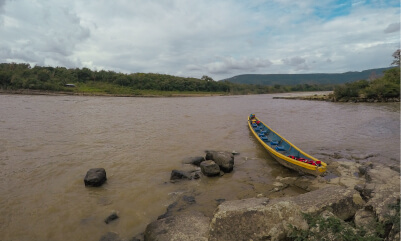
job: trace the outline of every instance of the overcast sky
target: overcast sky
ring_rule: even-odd
[[[69,68],[86,67],[95,70],[111,70],[125,73],[148,72],[199,78],[206,75],[218,80],[242,74],[301,73],[338,73],[390,66],[393,52],[400,47],[400,0],[189,0],[0,0],[0,63],[20,62],[43,66],[61,66]]]

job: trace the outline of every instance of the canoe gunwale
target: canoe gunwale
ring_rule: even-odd
[[[277,151],[263,141],[259,136],[252,126],[250,117],[248,117],[248,126],[251,131],[258,141],[273,157],[277,161],[281,164],[289,168],[300,172],[305,173],[311,174],[317,176],[322,175],[326,171],[327,165],[326,163],[322,162],[320,167],[305,163],[291,158]],[[301,154],[309,159],[316,161],[320,161],[306,153],[284,138],[276,132],[271,128],[265,124],[256,117],[253,118],[258,121],[265,127],[275,134],[283,141],[290,145],[290,147],[296,150]]]

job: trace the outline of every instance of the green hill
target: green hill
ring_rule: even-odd
[[[333,73],[322,73],[300,74],[245,74],[232,77],[224,80],[229,82],[243,84],[268,85],[287,85],[310,84],[339,84],[351,82],[364,79],[366,80],[372,77],[379,77],[383,76],[383,72],[391,67],[386,68],[381,68],[365,70],[360,72]]]

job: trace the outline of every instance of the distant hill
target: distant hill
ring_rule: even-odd
[[[367,80],[372,76],[381,77],[384,71],[392,67],[387,68],[381,68],[365,70],[360,72],[333,73],[322,73],[300,74],[245,74],[232,77],[224,80],[234,83],[244,84],[267,85],[286,85],[309,84],[340,84],[364,79]]]

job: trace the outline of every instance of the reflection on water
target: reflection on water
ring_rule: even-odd
[[[400,103],[338,103],[273,99],[273,95],[184,98],[124,98],[57,96],[28,96],[0,95],[0,240],[97,240],[108,231],[116,232],[127,239],[143,231],[147,224],[165,212],[168,205],[177,200],[184,193],[194,196],[196,201],[193,207],[209,215],[221,200],[228,200],[251,197],[261,194],[268,196],[276,176],[294,176],[298,174],[281,166],[271,158],[249,132],[246,121],[249,114],[254,113],[273,129],[305,151],[320,158],[326,158],[335,152],[345,152],[351,155],[362,155],[373,152],[376,161],[399,163]],[[241,153],[235,159],[235,171],[220,178],[209,178],[172,184],[169,180],[171,170],[185,168],[181,162],[185,157],[203,155],[207,149],[234,151]],[[108,183],[100,188],[84,188],[83,179],[87,170],[94,167],[103,167],[107,170]],[[107,225],[102,221],[115,209],[121,218]]]

